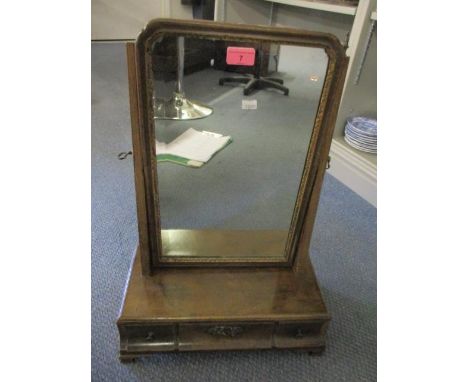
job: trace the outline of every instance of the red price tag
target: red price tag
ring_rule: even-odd
[[[239,47],[227,47],[226,63],[229,65],[253,66],[255,62],[255,48]]]

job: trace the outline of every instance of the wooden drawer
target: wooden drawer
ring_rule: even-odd
[[[172,324],[140,325],[125,324],[118,327],[119,328],[121,339],[121,351],[143,352],[176,350],[176,326]]]
[[[325,345],[325,333],[328,322],[320,321],[322,322],[306,322],[284,323],[278,323],[275,328],[274,339],[274,346],[278,348],[298,348],[302,347],[305,348],[321,346]]]
[[[254,323],[252,324],[226,323],[220,324],[179,324],[179,350],[221,350],[254,349],[271,348],[274,323]]]

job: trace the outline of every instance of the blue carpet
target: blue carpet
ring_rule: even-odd
[[[332,317],[327,340],[327,349],[322,356],[314,357],[291,351],[210,352],[162,354],[142,358],[133,364],[121,364],[118,360],[119,340],[115,322],[118,316],[127,276],[137,241],[137,230],[132,159],[117,161],[117,153],[131,149],[131,140],[124,44],[93,44],[92,49],[92,381],[342,381],[376,381],[376,209],[331,176],[326,174],[310,252],[325,300]]]

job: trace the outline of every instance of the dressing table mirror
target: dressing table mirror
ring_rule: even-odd
[[[164,351],[259,349],[297,349],[320,353],[324,349],[326,328],[330,317],[323,301],[309,257],[310,241],[348,61],[342,44],[330,34],[289,29],[198,21],[186,21],[159,19],[149,23],[134,43],[127,43],[127,55],[139,240],[117,325],[120,333],[120,360],[129,361],[141,355]]]

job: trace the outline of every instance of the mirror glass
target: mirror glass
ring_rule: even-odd
[[[284,259],[299,187],[327,68],[328,58],[324,50],[317,48],[256,42],[235,41],[168,35],[156,41],[152,47],[153,107],[156,144],[158,190],[163,256],[175,261],[179,259],[205,259],[212,261],[223,258],[237,261],[248,260]]]

